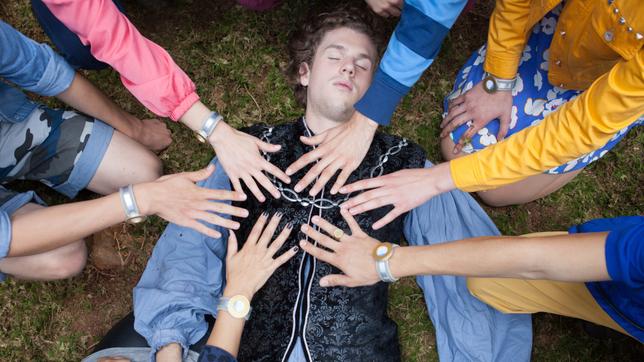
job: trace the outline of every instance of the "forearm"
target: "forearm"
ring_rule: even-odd
[[[76,73],[74,78],[69,88],[63,92],[57,95],[59,99],[75,109],[87,114],[108,124],[130,137],[134,138],[138,130],[141,126],[141,121],[127,112],[110,100],[107,96],[84,77],[80,73]]]
[[[392,273],[396,277],[427,274],[448,275],[459,275],[475,277],[499,277],[533,279],[544,279],[564,281],[596,281],[609,279],[606,267],[604,245],[608,233],[585,233],[583,234],[568,234],[544,237],[489,237],[468,239],[436,245],[398,248],[390,261]]]
[[[524,0],[517,1],[497,0],[495,8],[490,18],[487,43],[486,57],[484,67],[486,71],[498,77],[508,79],[512,78],[516,75],[519,63],[527,40],[530,27],[529,21],[530,7],[530,1]]]
[[[232,355],[236,357],[238,353],[241,338],[245,322],[245,320],[243,319],[234,318],[225,312],[218,313],[216,322],[206,344],[220,348],[228,352]]]
[[[125,214],[121,206],[118,194],[113,194],[98,199],[43,208],[31,212],[19,214],[12,219],[12,236],[8,256],[12,257],[37,254],[58,248],[68,243],[76,241],[124,220]]]

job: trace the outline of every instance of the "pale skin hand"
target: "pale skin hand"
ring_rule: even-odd
[[[201,221],[231,229],[239,229],[239,223],[213,213],[226,214],[245,218],[248,214],[247,210],[220,202],[211,202],[228,200],[235,201],[245,201],[245,194],[226,190],[215,190],[199,187],[194,183],[207,179],[214,170],[214,165],[209,165],[206,169],[164,176],[153,182],[134,186],[134,192],[141,212],[146,215],[155,214],[178,225],[191,228],[208,236],[215,238],[221,237],[220,233],[201,223]]]
[[[470,127],[459,140],[455,140],[455,147],[453,151],[455,154],[460,152],[465,143],[475,135],[479,130],[487,125],[491,121],[498,118],[500,122],[500,127],[497,136],[498,142],[502,141],[507,134],[511,120],[512,100],[512,93],[509,91],[498,91],[493,94],[487,93],[483,88],[482,82],[480,82],[471,89],[450,101],[448,108],[448,113],[440,125],[442,129],[441,134],[441,138],[447,137],[450,133],[459,126],[471,120],[472,122]]]
[[[298,193],[318,178],[314,185],[309,192],[311,196],[316,195],[337,172],[341,170],[331,190],[331,194],[336,194],[344,184],[352,172],[359,166],[366,154],[379,124],[355,111],[349,121],[313,137],[300,137],[302,142],[311,146],[320,145],[315,149],[305,154],[287,168],[286,174],[292,175],[310,163],[319,160],[293,188]]]
[[[422,204],[433,197],[442,193],[455,189],[448,162],[425,169],[412,169],[402,170],[376,178],[359,181],[341,188],[340,192],[344,194],[364,190],[369,190],[345,202],[341,207],[348,210],[353,215],[358,214],[387,205],[394,205],[393,209],[382,218],[373,224],[372,228],[376,230],[386,225],[400,215]]]
[[[381,16],[386,18],[391,16],[395,17],[399,17],[401,13],[403,6],[403,0],[366,0],[367,3],[372,10],[377,14]]]
[[[290,183],[290,178],[281,170],[263,158],[261,152],[278,152],[282,146],[263,142],[257,138],[236,130],[221,120],[208,140],[215,151],[217,156],[232,184],[234,189],[238,192],[243,192],[240,181],[243,181],[256,198],[261,202],[265,201],[265,197],[260,190],[258,183],[275,198],[280,198],[280,193],[270,181],[264,172],[271,174],[285,183]],[[202,102],[198,101],[181,116],[180,121],[194,131],[200,130],[203,122],[211,112]]]
[[[372,238],[362,231],[355,219],[345,210],[341,210],[341,214],[349,226],[351,234],[345,233],[338,241],[305,224],[301,228],[302,232],[330,251],[323,250],[304,240],[300,240],[300,247],[306,252],[323,261],[333,265],[340,269],[345,274],[331,274],[320,279],[320,286],[345,286],[350,287],[375,284],[380,280],[376,271],[375,263],[371,254],[373,250],[381,242]],[[322,218],[316,216],[311,219],[314,224],[319,226],[326,234],[331,235],[338,228]]]

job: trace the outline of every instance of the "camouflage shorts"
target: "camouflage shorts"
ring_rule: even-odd
[[[70,111],[55,110],[39,105],[24,122],[16,123],[0,122],[0,180],[2,184],[15,180],[36,180],[71,198],[88,185],[97,170],[112,137],[113,129],[104,123],[82,114]],[[5,209],[5,204],[21,194],[0,187],[0,208]]]

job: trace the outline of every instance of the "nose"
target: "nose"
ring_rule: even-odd
[[[353,77],[355,74],[355,67],[352,61],[347,61],[342,65],[341,72],[342,74],[346,74],[350,77]]]

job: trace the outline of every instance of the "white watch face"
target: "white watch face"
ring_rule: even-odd
[[[388,249],[386,246],[382,245],[376,249],[376,255],[380,257],[382,257],[386,255],[388,251]]]
[[[486,88],[489,89],[493,89],[495,85],[495,83],[492,79],[488,79],[485,83]]]
[[[230,315],[236,318],[245,318],[248,314],[250,310],[250,303],[247,298],[242,295],[237,295],[230,298],[228,302],[228,306],[227,310]]]

